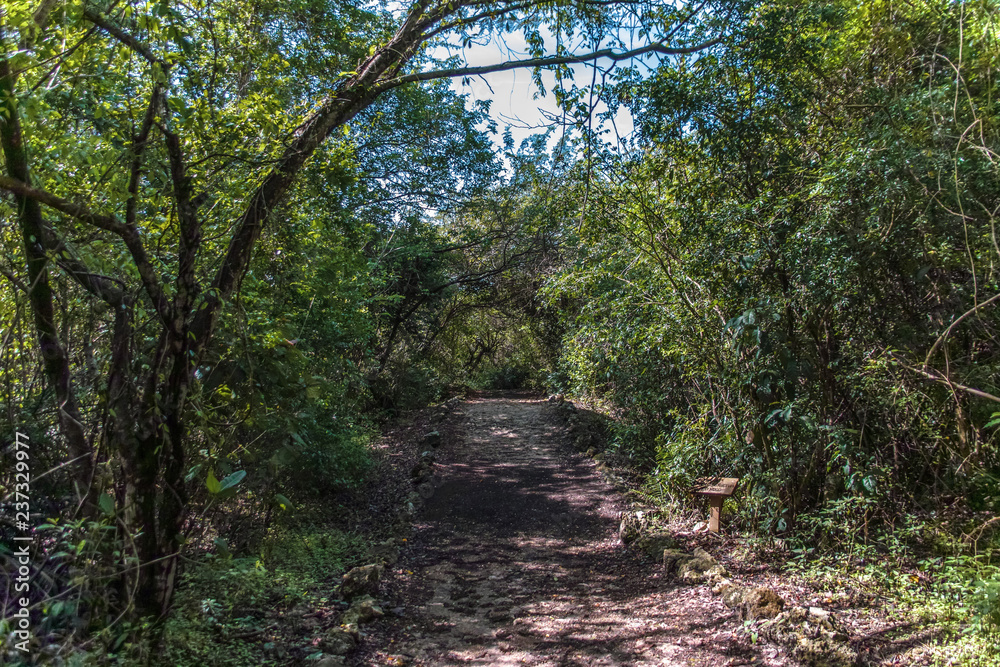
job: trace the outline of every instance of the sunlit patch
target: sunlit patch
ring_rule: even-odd
[[[726,665],[737,655],[749,662],[761,652],[746,649],[732,640],[739,618],[708,592],[663,586],[652,565],[640,565],[624,553],[617,537],[617,506],[613,495],[588,461],[571,457],[560,443],[562,428],[547,421],[540,400],[467,401],[464,434],[441,458],[443,484],[425,508],[418,523],[422,558],[418,575],[403,582],[420,607],[402,621],[405,632],[392,650],[414,656],[414,665],[544,666]]]

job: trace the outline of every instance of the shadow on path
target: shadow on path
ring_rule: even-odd
[[[355,658],[355,664],[470,665],[795,665],[775,648],[744,645],[733,633],[741,621],[704,587],[676,587],[661,580],[658,566],[644,563],[623,549],[617,539],[617,518],[622,508],[619,494],[602,480],[591,460],[570,450],[565,429],[549,403],[522,397],[467,400],[458,436],[439,450],[441,485],[419,515],[407,555],[387,584],[387,594],[402,606],[401,617],[371,625],[371,638]]]

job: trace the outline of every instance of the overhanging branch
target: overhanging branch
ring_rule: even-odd
[[[408,83],[466,76],[473,76],[518,69],[548,67],[569,64],[581,64],[604,58],[617,62],[628,60],[650,54],[671,55],[685,55],[699,52],[721,43],[722,37],[717,37],[702,43],[688,47],[671,47],[659,42],[628,51],[618,51],[608,48],[577,55],[553,56],[511,61],[491,65],[467,67],[411,73],[381,82],[378,86],[379,90],[388,90]]]

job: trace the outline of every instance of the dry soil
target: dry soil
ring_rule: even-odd
[[[623,548],[617,537],[618,517],[624,506],[620,495],[603,480],[592,460],[571,450],[565,426],[553,406],[542,399],[523,397],[473,398],[461,404],[443,445],[436,451],[438,490],[420,511],[400,561],[387,574],[381,595],[391,609],[385,618],[366,628],[366,638],[351,660],[354,665],[528,665],[539,666],[602,665],[796,665],[780,647],[750,642],[736,613],[726,608],[706,586],[679,586],[661,577],[660,567]]]

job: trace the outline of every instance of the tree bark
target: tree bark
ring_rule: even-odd
[[[73,387],[69,357],[59,335],[48,269],[49,258],[45,242],[48,237],[39,201],[15,193],[15,201],[25,257],[28,280],[28,297],[42,357],[45,374],[55,393],[59,427],[71,456],[74,485],[79,507],[89,513],[96,508],[96,490],[94,483],[95,463],[92,448],[88,442]],[[0,24],[0,128],[0,138],[9,176],[31,186],[31,176],[14,84],[14,75],[8,59],[4,26]]]

